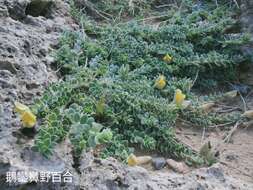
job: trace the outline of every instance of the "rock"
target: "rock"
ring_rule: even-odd
[[[189,167],[183,162],[177,162],[172,159],[167,159],[166,161],[168,166],[174,170],[175,171],[181,173],[187,173],[189,171]]]
[[[29,15],[36,17],[41,16],[43,16],[49,18],[50,16],[50,10],[54,3],[52,0],[33,0],[27,5],[26,10],[26,14]]]
[[[134,189],[138,190],[147,189],[159,189],[159,187],[156,183],[152,181],[146,169],[137,166],[135,167],[129,167],[123,164],[112,158],[109,158],[105,160],[101,160],[98,164],[91,155],[87,157],[85,153],[82,157],[81,164],[79,168],[81,173],[80,180],[81,178],[80,185],[81,189],[103,190]]]
[[[225,179],[223,171],[220,167],[217,166],[219,165],[214,165],[214,166],[207,169],[207,174],[210,175],[215,178],[221,181],[225,181]]]
[[[0,103],[1,107],[0,120],[0,181],[1,189],[29,189],[33,190],[42,189],[52,189],[56,190],[67,189],[79,189],[79,176],[76,171],[72,166],[73,162],[72,154],[69,150],[69,143],[65,140],[61,144],[56,146],[54,155],[48,159],[33,150],[34,141],[31,137],[35,134],[24,135],[21,131],[21,123],[17,117],[13,112],[13,101],[21,101],[30,104],[37,95],[43,92],[44,86],[49,83],[56,81],[57,77],[48,58],[44,55],[50,53],[52,48],[56,47],[61,31],[72,28],[73,21],[69,15],[69,5],[64,1],[58,1],[56,5],[50,11],[50,18],[46,16],[33,17],[27,9],[29,3],[34,0],[0,0]],[[7,172],[12,171],[22,171],[26,172],[33,171],[49,171],[47,172],[57,171],[62,172],[68,169],[74,176],[75,181],[71,184],[35,183],[19,183],[11,185],[5,181]],[[54,27],[58,29],[47,34],[47,27]]]
[[[113,158],[109,158],[105,160],[102,160],[98,163],[90,153],[84,153],[82,156],[81,164],[79,168],[81,174],[80,179],[80,189],[95,190],[133,189],[136,190],[174,190],[197,189],[231,189],[231,187],[235,187],[235,189],[247,190],[253,187],[251,184],[246,184],[239,180],[224,175],[224,173],[219,164],[213,166],[208,168],[203,168],[195,170],[183,175],[183,174],[168,172],[163,172],[157,171],[153,172],[149,172],[145,169],[141,167],[129,167],[124,165]]]
[[[165,164],[166,166],[166,162],[165,158],[161,157],[157,157],[159,158],[153,158],[152,160],[152,164],[155,170],[159,170],[163,168],[164,168]]]
[[[17,1],[13,0],[8,0],[4,2],[4,5],[7,7],[9,15],[12,19],[17,20],[21,20],[25,18],[26,16],[25,12],[27,4],[28,4],[28,0]]]
[[[80,171],[85,170],[88,168],[90,168],[92,164],[94,159],[95,159],[93,154],[90,150],[90,152],[87,152],[83,153],[80,159],[80,164],[79,169]]]
[[[233,89],[238,91],[239,92],[243,95],[247,95],[250,91],[251,89],[248,85],[240,84],[236,84],[232,85],[232,87]]]

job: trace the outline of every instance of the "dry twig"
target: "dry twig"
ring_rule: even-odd
[[[223,141],[225,143],[231,142],[230,141],[230,140],[232,136],[237,129],[240,123],[241,122],[237,121],[233,128],[229,131],[229,133],[225,138]]]
[[[247,105],[245,100],[241,94],[242,93],[238,92],[243,103],[244,108],[244,112],[247,111]]]
[[[207,127],[209,128],[214,128],[223,127],[234,124],[236,122],[232,121],[234,122],[229,122],[222,124],[220,124]]]

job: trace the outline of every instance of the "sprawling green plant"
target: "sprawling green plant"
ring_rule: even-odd
[[[137,22],[120,23],[115,26],[96,27],[90,28],[90,23],[82,20],[84,30],[96,35],[97,41],[87,39],[81,46],[81,50],[79,56],[73,55],[74,59],[78,59],[78,64],[82,65],[86,63],[86,59],[90,60],[99,59],[100,62],[108,62],[116,66],[120,66],[126,64],[130,65],[130,69],[141,69],[142,73],[147,76],[153,76],[162,73],[170,76],[194,78],[197,72],[199,75],[199,79],[196,84],[206,87],[212,87],[226,80],[231,80],[235,78],[237,66],[244,62],[248,61],[250,57],[242,52],[241,45],[246,44],[249,40],[249,34],[241,33],[239,29],[238,23],[233,17],[233,12],[225,6],[211,8],[202,7],[192,8],[185,9],[188,11],[177,11],[173,10],[168,13],[168,15],[158,29],[150,25],[145,25]],[[162,59],[167,54],[173,57],[172,61],[169,63]],[[60,53],[64,52],[68,48],[73,49],[73,46],[63,46]],[[69,61],[65,66],[74,63]]]
[[[178,11],[170,11],[159,28],[138,23],[139,22],[119,23],[113,27],[109,25],[102,27],[92,26],[79,12],[73,11],[74,15],[79,17],[79,21],[82,28],[81,32],[65,32],[60,41],[59,48],[56,53],[56,59],[64,80],[49,87],[33,108],[42,119],[42,125],[36,139],[36,148],[45,155],[50,155],[55,144],[67,137],[71,140],[74,148],[74,153],[78,157],[84,149],[103,147],[99,155],[103,157],[112,156],[124,160],[133,151],[132,147],[136,147],[149,151],[158,151],[179,158],[185,158],[192,161],[201,162],[198,157],[194,157],[191,151],[177,140],[174,133],[174,127],[179,116],[195,124],[206,127],[235,119],[237,118],[218,116],[204,112],[198,110],[198,99],[191,91],[193,79],[198,75],[198,79],[195,84],[211,84],[205,81],[211,80],[218,82],[224,79],[229,80],[240,63],[247,61],[247,57],[240,51],[239,46],[247,42],[248,36],[234,31],[236,23],[227,9],[223,7],[213,8],[208,11],[204,8],[193,8],[188,2],[186,9]],[[189,108],[185,108],[177,105],[173,102],[175,89],[181,89],[188,99],[195,103]],[[155,88],[155,81],[160,74],[166,78],[166,87],[159,89]],[[107,1],[95,1],[94,5],[101,6]],[[121,1],[115,8],[125,5],[126,1]]]
[[[39,100],[34,108],[39,112],[37,114],[45,117],[44,125],[41,128],[36,143],[39,150],[46,155],[49,154],[55,144],[68,135],[75,148],[77,155],[86,147],[95,147],[95,145],[100,143],[109,145],[103,152],[103,156],[116,154],[120,158],[124,158],[131,151],[128,146],[136,144],[141,148],[148,150],[158,150],[169,153],[180,158],[180,154],[189,151],[175,139],[172,127],[174,126],[179,108],[175,105],[171,103],[173,99],[174,89],[179,88],[187,93],[190,85],[190,81],[186,79],[177,80],[172,78],[171,81],[162,92],[154,88],[154,81],[129,70],[128,66],[122,66],[112,77],[109,69],[105,74],[101,74],[100,68],[92,69],[85,67],[78,67],[78,71],[66,77],[65,81],[56,85],[51,86],[45,93],[43,97]],[[117,148],[125,148],[120,155]]]

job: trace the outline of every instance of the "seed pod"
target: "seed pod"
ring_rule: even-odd
[[[182,108],[185,109],[191,106],[191,101],[189,100],[184,100],[182,104]]]
[[[247,110],[249,111],[245,111],[242,115],[242,117],[245,117],[249,119],[253,119],[253,110]]]
[[[137,157],[133,154],[130,154],[127,160],[128,165],[130,166],[134,166],[139,165],[146,164],[150,162],[151,162],[152,158],[153,157],[147,156],[143,156]]]
[[[22,114],[26,111],[29,110],[29,107],[19,102],[15,102],[14,104],[15,108],[15,112],[20,113],[18,114]]]
[[[238,92],[237,90],[233,90],[228,92],[227,92],[223,94],[223,97],[226,98],[235,98],[237,96]]]
[[[152,158],[151,156],[139,156],[141,157],[137,157],[137,165],[147,164],[147,163],[151,162]]]
[[[215,104],[214,102],[208,102],[210,103],[205,103],[200,106],[200,109],[206,112],[209,112],[211,109]]]

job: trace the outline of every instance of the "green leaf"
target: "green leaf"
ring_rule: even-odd
[[[111,141],[113,137],[113,135],[110,129],[104,129],[103,131],[99,133],[95,136],[95,140],[96,144],[102,144],[107,143]]]
[[[88,141],[89,148],[90,147],[95,147],[97,145],[95,141],[95,136],[89,136]]]
[[[83,115],[80,120],[81,125],[82,124],[86,124],[88,119],[88,116],[87,115]]]
[[[90,132],[92,132],[97,133],[101,131],[101,130],[104,126],[101,124],[94,122],[92,124],[92,129],[91,127]]]

